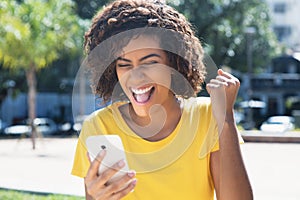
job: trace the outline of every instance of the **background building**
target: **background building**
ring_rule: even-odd
[[[275,115],[294,115],[292,111],[300,110],[300,92],[299,88],[300,84],[300,61],[294,56],[290,56],[287,55],[274,58],[270,67],[267,72],[258,74],[244,74],[242,78],[242,82],[240,91],[243,98],[247,100],[251,99],[252,100],[264,102],[265,106],[258,109],[252,109],[251,119],[255,121],[255,126],[258,127],[267,117]],[[249,110],[246,110],[245,114],[249,114]]]
[[[294,51],[300,51],[300,25],[299,21],[300,13],[300,1],[298,0],[266,0],[266,1],[269,6],[269,12],[271,19],[272,23],[272,27],[278,39],[281,43],[285,45],[289,48]]]

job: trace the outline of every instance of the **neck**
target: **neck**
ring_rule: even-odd
[[[138,135],[146,140],[151,141],[158,141],[163,139],[169,136],[173,132],[177,125],[180,119],[181,115],[181,109],[180,104],[175,97],[166,105],[157,106],[157,108],[153,108],[147,116],[143,117],[136,115],[133,108],[131,104],[129,104],[128,114],[126,116],[125,120],[131,129]]]

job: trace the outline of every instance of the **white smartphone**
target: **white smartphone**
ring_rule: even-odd
[[[93,161],[99,152],[104,149],[106,150],[106,154],[103,160],[100,165],[98,172],[100,174],[107,169],[110,168],[116,163],[121,160],[125,161],[125,166],[112,177],[108,182],[108,184],[111,182],[116,180],[125,175],[129,170],[128,163],[126,159],[126,156],[121,138],[117,135],[99,135],[95,136],[90,136],[86,139],[86,143],[87,149],[88,150],[91,161]]]

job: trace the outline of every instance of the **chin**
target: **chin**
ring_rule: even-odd
[[[136,108],[139,106],[133,106],[134,111],[137,116],[140,117],[145,117],[149,116],[149,109],[141,108]]]

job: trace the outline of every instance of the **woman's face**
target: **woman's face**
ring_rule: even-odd
[[[171,91],[169,90],[171,82],[171,71],[169,67],[166,53],[160,48],[158,39],[148,36],[139,36],[139,37],[130,41],[123,49],[123,54],[117,59],[116,68],[117,75],[122,88],[132,104],[134,110],[137,115],[141,117],[149,116],[150,108],[154,105],[160,105],[165,107],[168,105],[168,101],[173,99],[174,97]]]

